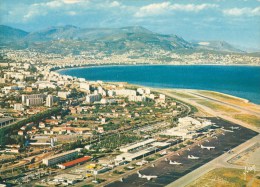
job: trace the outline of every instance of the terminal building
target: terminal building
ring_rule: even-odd
[[[70,160],[74,158],[78,155],[78,151],[76,150],[72,150],[70,151],[64,152],[50,157],[48,158],[43,159],[42,162],[44,164],[47,166],[51,166],[56,164],[61,163],[67,160]]]
[[[190,117],[185,117],[183,118],[179,118],[177,127],[174,127],[163,132],[160,134],[162,135],[176,137],[181,137],[187,139],[191,139],[196,137],[198,132],[200,132],[206,130],[211,127],[212,124],[211,121],[203,119],[198,120]]]
[[[124,153],[121,154],[116,156],[115,161],[116,165],[118,165],[122,162],[126,161],[130,162],[134,160],[139,159],[155,152],[162,149],[169,147],[171,144],[172,143],[164,142],[158,142],[154,139],[150,139],[143,141],[132,145],[120,148],[120,151]]]

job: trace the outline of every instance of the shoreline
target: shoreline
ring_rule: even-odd
[[[227,64],[229,65],[221,64],[186,64],[162,64],[144,63],[139,63],[135,64],[131,63],[130,64],[124,63],[126,64],[87,64],[79,66],[74,67],[63,67],[56,70],[52,70],[50,71],[58,72],[71,69],[79,69],[90,68],[107,67],[113,67],[117,66],[121,67],[132,66],[219,66],[236,67],[259,67],[260,69],[260,65],[244,64]]]
[[[132,66],[130,67],[139,66],[185,66],[220,66],[225,67],[223,66],[232,67],[237,65],[221,65],[213,64],[215,65],[210,64],[206,64],[200,65],[202,64],[194,65],[186,65],[166,64],[135,64],[137,65],[131,64],[107,64],[97,65],[92,64],[88,65],[73,67],[68,67],[60,68],[55,70],[51,70],[57,73],[62,75],[66,75],[67,74],[63,74],[62,71],[71,70],[84,69],[95,68],[114,67],[125,67]],[[221,92],[221,91],[206,89],[187,88],[167,87],[162,87],[154,85],[154,86],[147,85],[143,85],[139,83],[131,83],[124,81],[122,82],[126,82],[129,85],[137,85],[141,87],[147,87],[157,89],[169,89],[188,90],[207,91],[209,91],[213,93],[218,93],[232,98],[239,99],[244,102],[246,103],[250,103],[255,105],[259,105],[260,103],[254,102],[250,100],[252,99],[241,97],[227,93]],[[104,82],[119,83],[123,81],[104,80]],[[255,66],[242,65],[236,66],[238,67],[253,67]],[[98,79],[96,80],[88,80],[91,81],[97,81]],[[73,76],[71,77],[75,77],[79,78],[81,77]],[[256,66],[256,67],[260,67],[260,66]]]

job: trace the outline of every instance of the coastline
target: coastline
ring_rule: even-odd
[[[207,64],[199,65],[201,64],[193,65],[187,65],[165,64],[118,64],[103,64],[99,65],[95,64],[90,64],[88,65],[73,67],[64,67],[57,69],[51,71],[53,71],[58,73],[62,75],[67,75],[62,73],[64,72],[62,71],[71,70],[83,69],[96,68],[116,67],[126,67],[153,66],[175,66],[179,67],[192,66],[205,66],[203,67],[210,66],[214,66],[229,67],[233,67],[237,65],[219,65]],[[116,83],[121,82],[126,82],[130,85],[138,85],[142,87],[149,87],[157,89],[183,89],[192,90],[205,91],[209,91],[213,93],[217,93],[230,97],[237,99],[239,99],[246,103],[251,103],[257,105],[260,103],[252,101],[250,98],[242,97],[232,94],[219,91],[217,89],[213,90],[214,89],[194,88],[188,88],[182,87],[184,88],[176,87],[162,87],[154,85],[154,86],[142,84],[143,83],[129,83],[129,81],[120,81],[108,80],[104,80],[104,82],[112,82]],[[240,65],[236,67],[254,67],[252,66]],[[80,77],[74,76],[71,77],[75,77],[79,78]],[[260,66],[256,66],[256,67],[260,67]]]
[[[67,67],[63,67],[56,70],[52,70],[50,71],[58,72],[70,69],[80,69],[89,68],[106,67],[111,67],[118,66],[122,67],[127,66],[220,66],[235,67],[233,66],[242,67],[260,67],[260,65],[252,64],[227,64],[229,65],[223,64],[187,64],[164,64],[142,63],[133,64],[135,63],[126,64],[128,63],[121,64],[117,64],[113,63],[111,64],[88,64],[77,66]]]

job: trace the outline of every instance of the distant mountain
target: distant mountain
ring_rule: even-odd
[[[224,41],[200,41],[198,42],[194,42],[194,43],[198,49],[202,49],[209,50],[218,51],[231,52],[235,52],[240,53],[245,52],[241,50],[236,48],[230,44]]]
[[[0,47],[6,47],[22,49],[28,48],[30,49],[34,49],[45,52],[64,53],[68,53],[79,54],[83,51],[99,51],[110,54],[115,53],[123,53],[128,52],[131,50],[143,52],[142,51],[164,50],[168,51],[185,50],[211,50],[218,51],[239,52],[243,52],[235,48],[229,44],[223,41],[199,42],[191,43],[176,35],[166,35],[153,32],[143,27],[137,26],[118,28],[81,28],[71,25],[52,27],[46,29],[28,33],[28,32],[2,25],[0,28]]]
[[[2,25],[0,25],[0,40],[1,44],[5,44],[15,41],[19,40],[23,38],[28,35],[28,32],[18,29],[13,28],[8,26]]]

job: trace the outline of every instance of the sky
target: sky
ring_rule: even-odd
[[[128,26],[142,26],[154,32],[166,34],[175,34],[180,36],[189,41],[194,40],[202,41],[217,40],[223,40],[240,47],[260,49],[260,0],[172,0],[170,1],[156,0],[65,0],[0,0],[0,24],[22,29],[28,31],[34,31],[44,29],[53,26],[73,25],[78,27],[87,28],[116,28]]]

